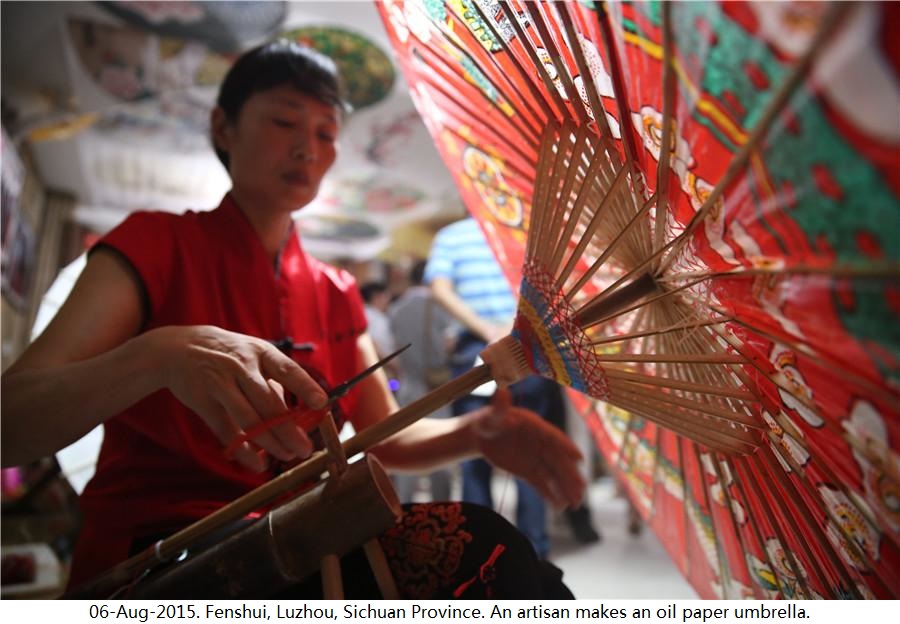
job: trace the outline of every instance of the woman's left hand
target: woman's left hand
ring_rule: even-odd
[[[563,432],[530,410],[513,406],[510,391],[501,388],[495,395],[490,409],[476,420],[474,426],[479,450],[490,463],[528,481],[543,496],[556,507],[577,506],[583,499],[586,483],[577,465],[583,456],[574,444]]]

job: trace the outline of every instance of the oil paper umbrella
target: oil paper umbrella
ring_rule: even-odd
[[[900,581],[898,485],[898,389],[900,253],[900,131],[896,49],[890,48],[886,24],[898,17],[894,6],[772,3],[686,3],[606,4],[467,1],[457,2],[390,2],[378,5],[417,105],[472,214],[478,219],[512,281],[520,283],[520,307],[513,334],[488,348],[484,356],[501,382],[535,370],[571,387],[601,449],[648,522],[701,596],[735,598],[896,597]]]

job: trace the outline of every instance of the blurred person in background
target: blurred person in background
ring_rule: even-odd
[[[411,345],[397,359],[399,387],[395,395],[400,406],[405,406],[450,379],[449,352],[452,345],[451,331],[455,324],[444,308],[435,302],[428,287],[423,285],[425,261],[417,261],[409,272],[410,287],[388,308],[391,330],[397,345]],[[445,468],[433,472],[423,478],[428,481],[431,501],[451,500],[452,470]],[[394,475],[394,483],[401,502],[412,502],[422,477],[415,475]],[[451,415],[450,405],[445,405],[428,417],[433,418],[445,418]]]

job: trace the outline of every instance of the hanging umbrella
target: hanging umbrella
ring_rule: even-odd
[[[251,44],[257,43],[274,34],[283,23],[287,15],[287,3],[282,1],[261,2],[240,0],[218,1],[199,1],[191,0],[167,2],[139,1],[113,1],[97,3],[105,10],[132,25],[165,36],[187,39],[201,42],[222,53],[234,53]]]
[[[524,364],[579,391],[572,394],[604,454],[643,515],[702,598],[896,597],[900,586],[900,490],[898,357],[900,353],[900,142],[898,52],[887,32],[900,15],[894,5],[810,3],[549,3],[458,0],[454,2],[388,1],[378,6],[414,99],[472,215],[477,218],[512,283],[520,284],[520,305],[511,347]]]

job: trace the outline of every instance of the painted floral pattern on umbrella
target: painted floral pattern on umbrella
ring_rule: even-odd
[[[756,398],[750,411],[766,444],[739,459],[686,439],[631,410],[571,395],[611,466],[627,485],[633,501],[702,597],[742,598],[891,597],[900,585],[900,516],[898,512],[900,339],[900,279],[900,130],[895,115],[900,103],[899,56],[885,25],[898,18],[897,6],[857,5],[812,64],[810,72],[714,205],[705,205],[782,85],[834,9],[827,4],[707,2],[670,4],[675,81],[665,214],[651,208],[647,222],[663,219],[666,242],[690,230],[690,238],[657,279],[681,293],[682,309],[723,319],[707,336],[710,350],[743,358],[727,375]],[[534,210],[530,200],[542,173],[536,172],[543,128],[569,119],[599,136],[599,149],[637,165],[630,188],[648,198],[657,186],[664,127],[662,3],[540,3],[398,1],[383,4],[382,14],[422,114],[472,214],[482,222],[492,247],[505,258],[522,258]],[[522,205],[523,225],[509,227],[491,210],[459,159],[468,148],[487,155]],[[588,333],[600,357],[633,353],[610,339],[636,325],[639,311]],[[588,300],[629,267],[615,266],[585,283],[577,296]],[[511,282],[530,288],[524,263],[503,263]],[[605,249],[591,241],[574,272],[585,271]],[[661,374],[667,367],[650,363],[623,369]],[[544,369],[555,370],[548,355]]]

